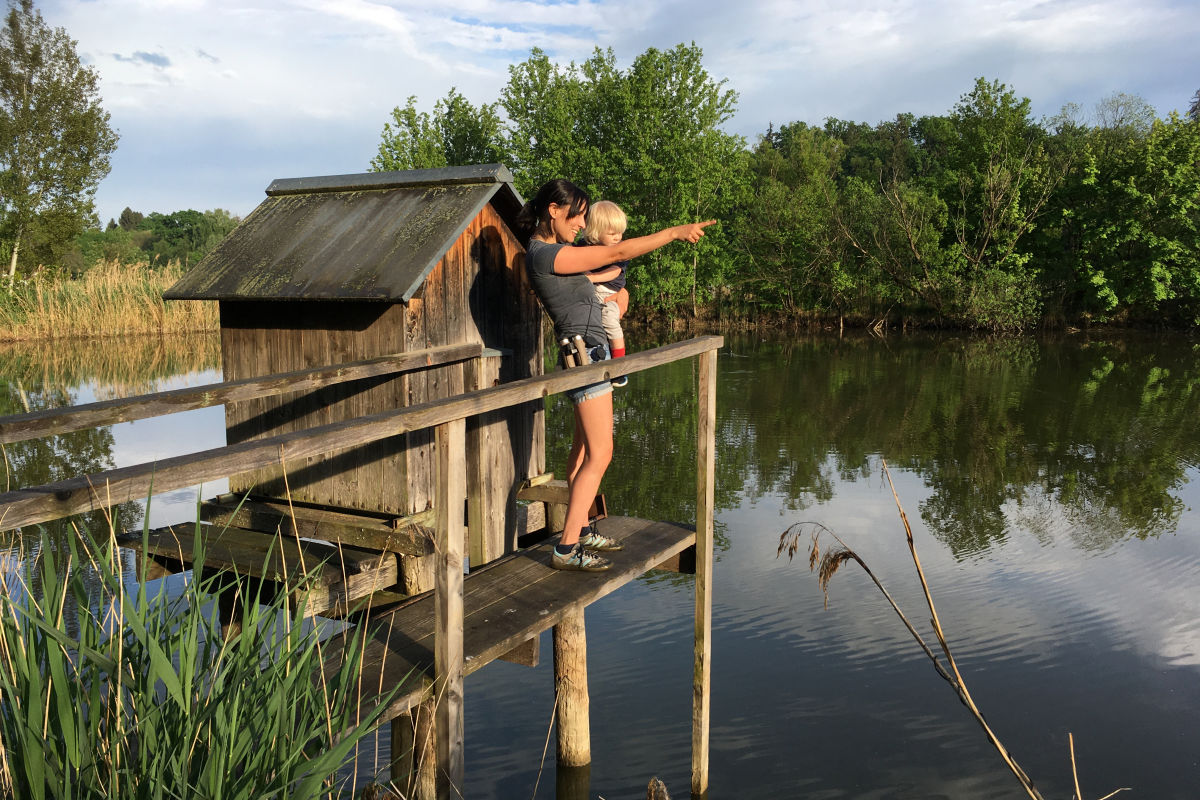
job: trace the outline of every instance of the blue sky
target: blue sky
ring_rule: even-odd
[[[668,48],[692,40],[704,49],[706,69],[740,94],[737,114],[727,128],[752,140],[770,124],[835,117],[873,123],[903,112],[945,114],[979,76],[1001,80],[1032,101],[1035,116],[1052,115],[1070,101],[1088,110],[1113,91],[1142,95],[1162,115],[1185,108],[1200,82],[1200,3],[1163,0],[901,0],[793,2],[782,0],[737,0],[550,2],[516,0],[43,0],[37,4],[50,25],[65,27],[100,76],[103,101],[121,138],[109,175],[97,191],[97,211],[104,222],[127,205],[140,212],[222,208],[245,216],[264,198],[263,191],[273,178],[365,172],[391,110],[413,94],[426,111],[453,85],[474,103],[495,101],[507,79],[507,68],[538,46],[559,63],[584,60],[596,46],[613,48],[622,67],[648,47]]]

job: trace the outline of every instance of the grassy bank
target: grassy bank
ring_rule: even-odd
[[[219,325],[216,302],[190,301],[164,301],[161,294],[180,278],[183,270],[177,263],[153,270],[146,264],[136,265],[101,263],[76,280],[33,279],[17,285],[11,293],[0,293],[0,341],[11,341],[149,334],[167,334],[216,329]]]

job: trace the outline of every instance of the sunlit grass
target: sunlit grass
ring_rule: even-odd
[[[37,278],[17,284],[11,294],[0,292],[0,341],[10,341],[175,333],[215,330],[219,327],[217,303],[209,301],[164,301],[161,294],[181,277],[183,270],[177,263],[153,270],[147,265],[125,265],[115,262],[103,262],[88,270],[81,278],[72,280]]]

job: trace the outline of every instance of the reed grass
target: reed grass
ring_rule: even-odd
[[[809,533],[810,541],[807,550],[810,572],[815,572],[827,606],[829,597],[828,590],[830,583],[842,564],[853,561],[858,564],[875,584],[916,642],[931,661],[938,674],[949,683],[960,700],[983,730],[986,737],[1032,800],[1044,800],[1030,777],[1002,743],[973,699],[960,671],[940,622],[929,584],[921,565],[911,527],[897,493],[885,459],[881,467],[892,493],[907,539],[908,548],[919,580],[930,617],[930,626],[945,660],[945,665],[925,641],[866,562],[835,533],[821,523],[809,522],[794,523],[780,534],[777,557],[785,553],[791,561],[799,550],[805,533]],[[1083,800],[1076,771],[1073,735],[1069,734],[1069,748],[1075,787],[1071,800]],[[838,543],[821,551],[821,538],[825,534]],[[1121,787],[1099,799],[1108,800],[1129,787]]]
[[[114,535],[98,544],[85,535],[71,540],[65,554],[43,535],[35,565],[26,573],[0,573],[0,798],[53,798],[220,798],[224,800],[333,798],[341,795],[333,777],[361,738],[374,728],[394,689],[366,704],[374,708],[359,719],[359,632],[347,650],[347,661],[339,672],[319,681],[322,653],[316,629],[304,621],[304,605],[288,611],[288,597],[303,596],[304,581],[264,597],[254,583],[227,572],[203,579],[203,551],[198,548],[194,570],[180,598],[168,597],[165,580],[153,594],[142,581],[131,594]],[[232,589],[240,599],[235,623],[222,632],[214,613],[217,595]]]
[[[209,301],[164,301],[161,294],[182,276],[183,269],[177,262],[154,270],[147,264],[127,265],[111,261],[97,264],[78,279],[58,279],[38,277],[16,285],[11,292],[0,293],[0,341],[37,340],[146,334],[164,334],[218,329],[219,325],[217,303]]]

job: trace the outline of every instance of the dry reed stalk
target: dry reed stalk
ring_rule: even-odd
[[[825,606],[828,607],[828,585],[842,563],[853,560],[866,572],[930,660],[938,673],[952,686],[961,701],[984,731],[986,737],[1032,800],[1044,800],[1028,775],[1015,760],[990,727],[967,689],[942,628],[929,585],[918,556],[911,527],[898,496],[890,471],[884,458],[882,467],[906,533],[908,547],[922,588],[934,634],[949,666],[949,672],[911,623],[887,590],[862,559],[835,533],[820,523],[804,522],[791,525],[780,536],[777,557],[786,552],[791,561],[799,549],[800,538],[807,526],[811,531],[811,546],[809,550],[810,572],[817,572],[819,585],[824,594]],[[828,548],[821,554],[819,540],[821,533],[826,533],[838,542],[839,548]],[[1082,800],[1076,776],[1074,800]],[[1099,800],[1107,800],[1127,788],[1119,788]],[[1074,756],[1073,737],[1069,735],[1071,750],[1072,768],[1074,773]]]

